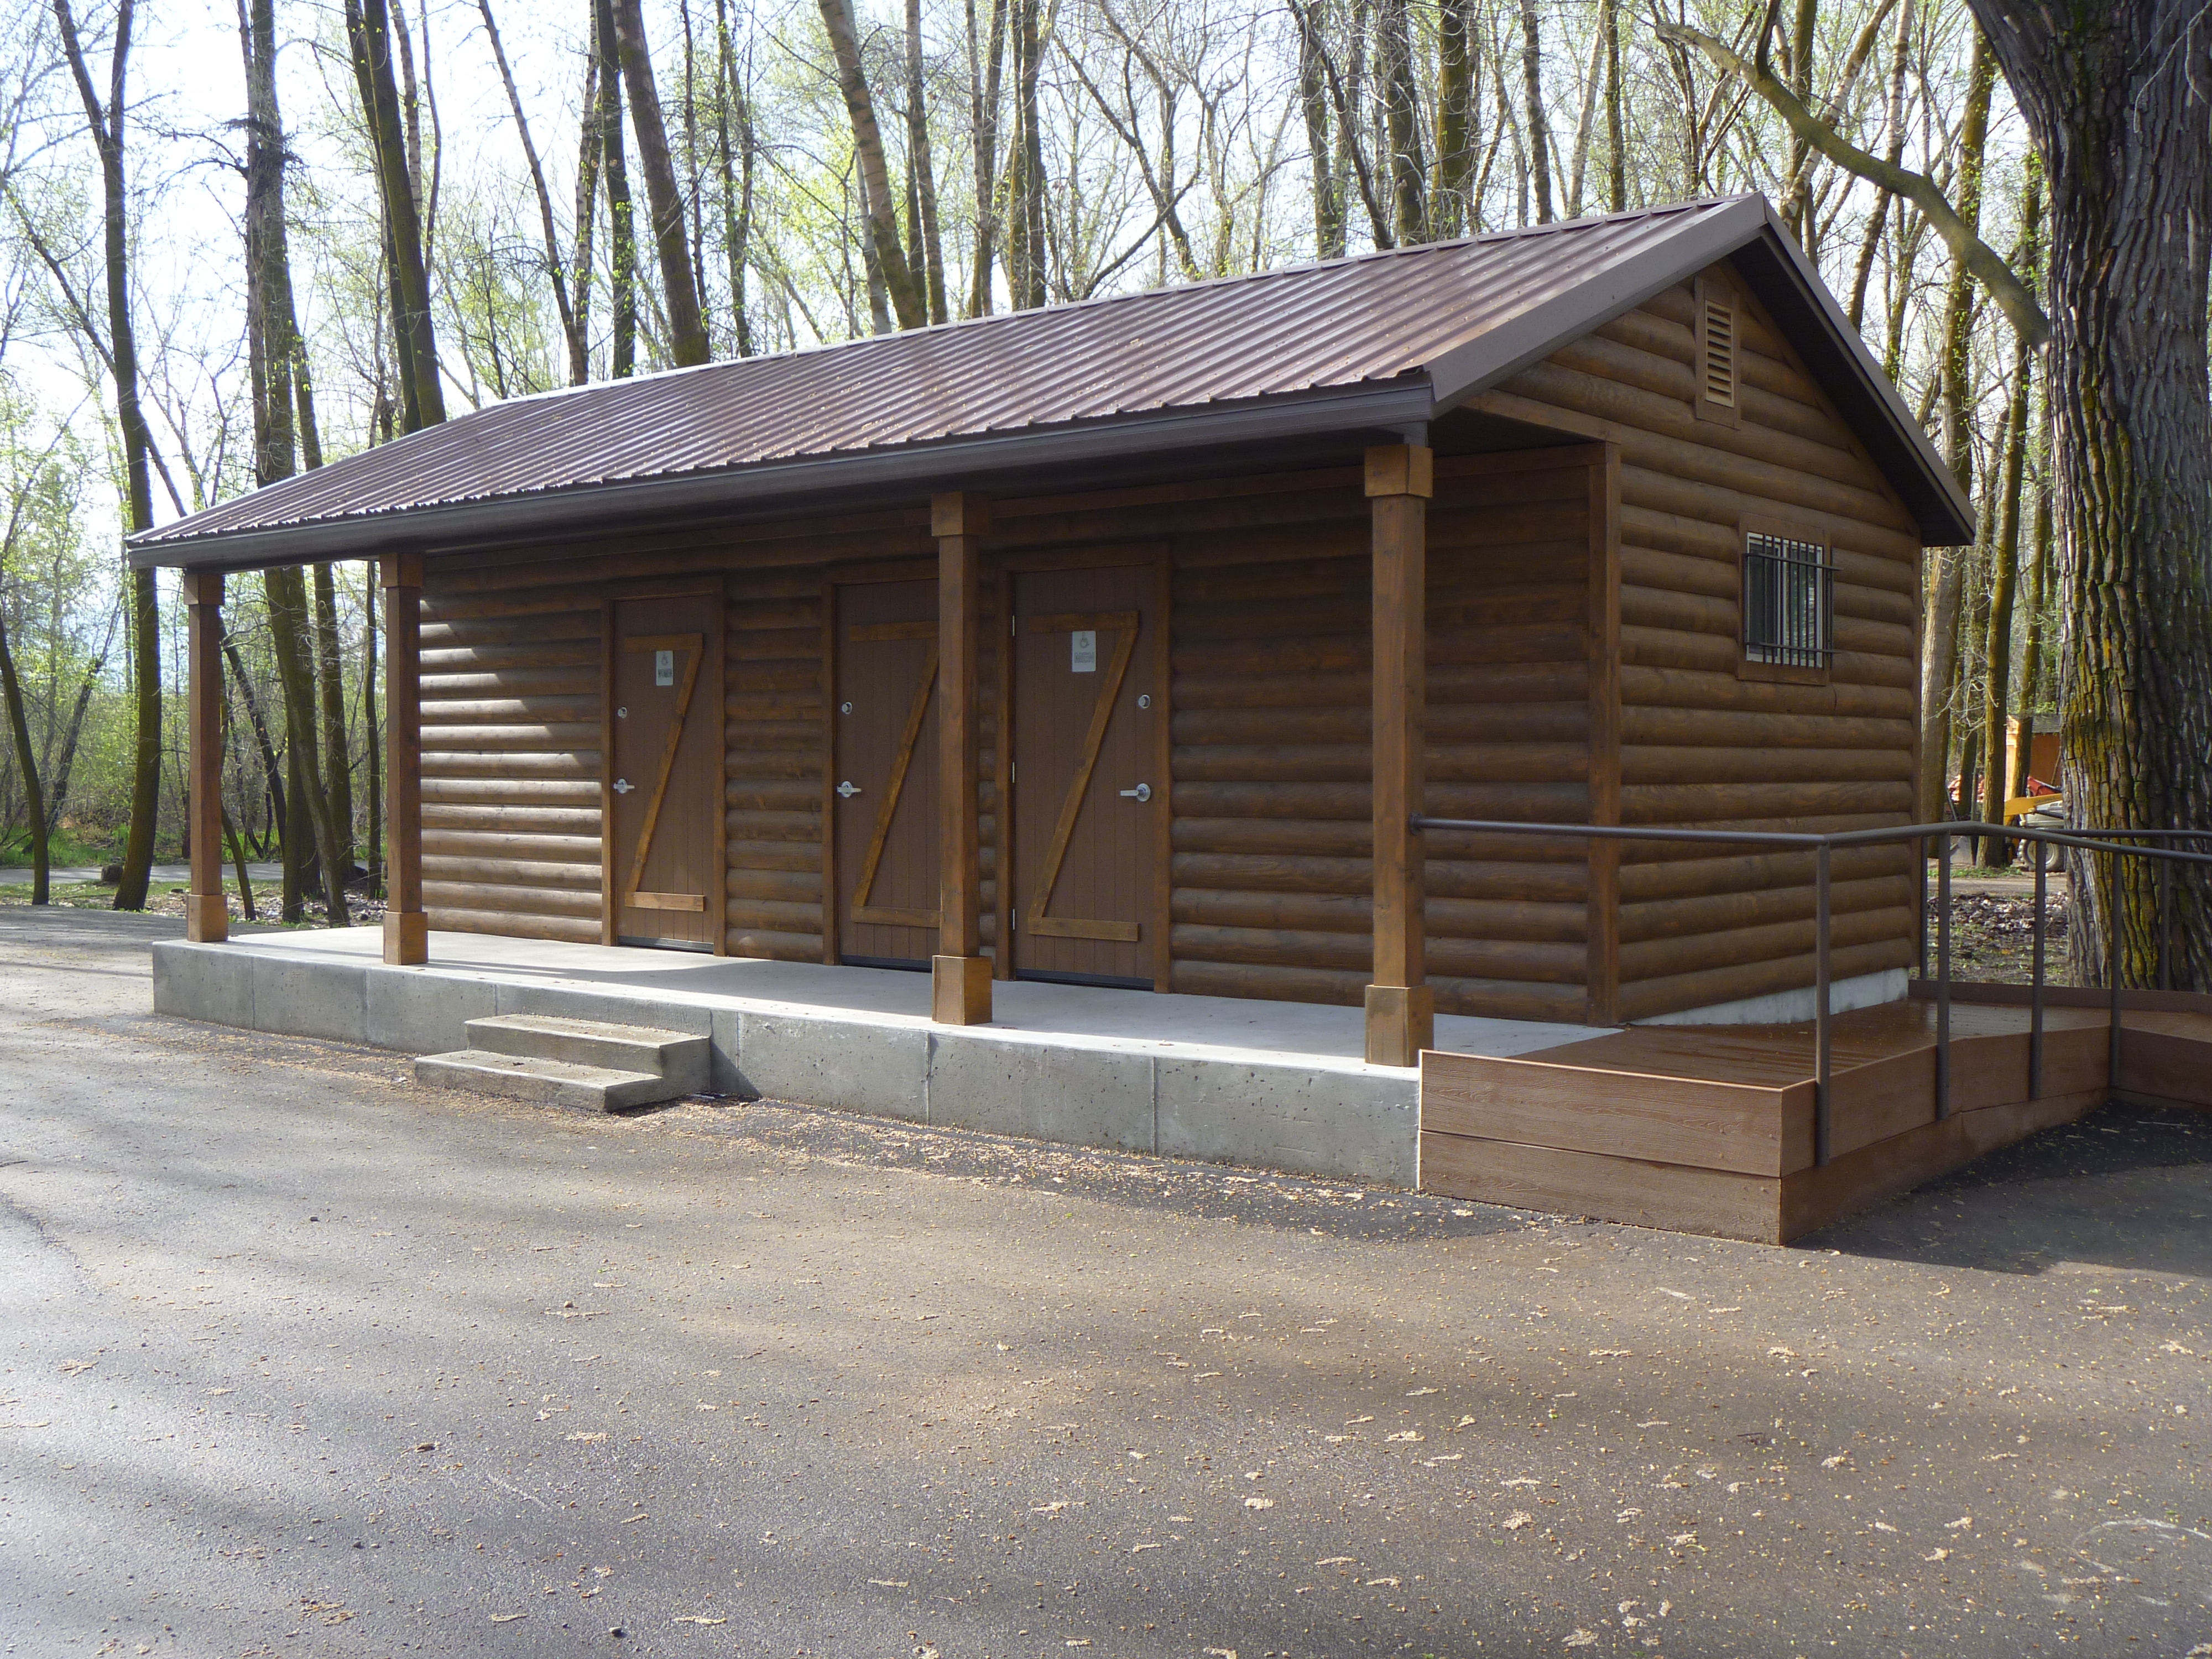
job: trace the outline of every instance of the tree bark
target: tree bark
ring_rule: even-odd
[[[570,297],[567,273],[547,183],[489,0],[478,0],[479,10],[514,118],[539,208],[548,275],[568,351],[571,384],[582,386],[589,378],[588,339]]]
[[[980,70],[973,60],[975,50],[974,0],[967,0],[970,41],[975,229],[975,245],[967,314],[971,318],[989,314],[994,301],[992,272],[997,240],[997,166],[1007,0],[993,0],[986,60]]]
[[[1543,105],[1540,49],[1535,0],[1520,0],[1522,35],[1522,64],[1526,106],[1528,159],[1539,223],[1550,223],[1553,218],[1547,136]]]
[[[950,319],[939,219],[939,204],[928,130],[927,94],[922,46],[921,0],[906,0],[907,39],[908,159],[910,185],[918,204],[918,240],[927,285],[930,320],[939,325]]]
[[[690,254],[684,210],[642,21],[641,0],[613,0],[617,45],[646,186],[661,277],[672,363],[679,368],[705,364],[711,356],[701,313],[698,279]]]
[[[403,400],[404,430],[443,422],[445,416],[424,255],[423,232],[392,64],[391,33],[385,0],[344,0],[345,20],[380,191],[398,312],[394,318],[395,332],[403,347],[401,367],[408,380]]]
[[[100,162],[109,337],[106,353],[117,396],[117,417],[124,441],[128,530],[133,532],[151,527],[150,437],[141,401],[130,287],[129,208],[125,167],[128,69],[135,0],[118,0],[105,103],[90,75],[69,0],[52,0],[64,49]],[[155,574],[144,569],[130,574],[132,665],[136,719],[130,818],[122,872],[112,904],[118,909],[143,910],[147,896],[159,811],[163,704],[159,649],[160,617]]]
[[[1042,46],[1038,13],[1042,0],[1014,0],[1018,25],[1018,96],[1022,163],[1018,208],[1023,218],[1024,245],[1027,252],[1023,279],[1024,292],[1019,301],[1025,308],[1041,308],[1048,300],[1048,252],[1046,241],[1044,204],[1045,185],[1038,94]]]
[[[928,312],[902,248],[881,134],[861,61],[848,0],[820,0],[820,9],[837,64],[840,86],[850,120],[861,181],[871,246],[900,329],[927,326]]]
[[[722,198],[724,249],[728,268],[735,354],[741,358],[751,356],[754,350],[746,296],[746,276],[753,213],[754,171],[757,151],[750,100],[739,88],[726,0],[716,0],[718,85],[716,133]],[[734,159],[731,130],[733,113],[739,129]]]
[[[1618,0],[1601,0],[1599,27],[1604,37],[1605,55],[1607,125],[1608,146],[1608,210],[1616,214],[1627,210],[1626,177]]]
[[[2019,6],[1968,0],[1992,46],[2044,163],[2050,191],[2050,401],[2055,419],[2053,467],[2058,554],[2060,709],[2064,788],[2071,823],[2111,828],[2200,827],[2212,821],[2212,598],[2206,586],[2212,556],[2212,406],[2208,406],[2206,209],[2212,180],[2212,131],[2203,101],[2212,53],[2200,6],[2180,0],[2143,0],[2131,6]],[[2149,983],[2158,960],[2155,877],[2130,872],[2121,894],[2107,889],[2105,858],[2075,859],[2072,927],[2075,963],[2099,976],[2110,958],[2107,927],[2118,927],[2123,979]],[[2175,984],[2198,989],[2212,983],[2212,909],[2201,879],[2176,878]]]
[[[585,52],[585,78],[581,100],[574,198],[574,238],[570,279],[578,335],[585,344],[586,356],[580,367],[571,359],[571,384],[581,386],[590,380],[590,322],[594,281],[594,232],[600,186],[602,104],[599,84],[599,56],[595,50]]]
[[[1426,208],[1423,189],[1425,166],[1420,151],[1418,103],[1407,0],[1379,0],[1376,16],[1379,78],[1383,102],[1384,124],[1389,149],[1393,235],[1400,245],[1419,243],[1427,238]]]
[[[35,750],[29,728],[24,700],[8,635],[4,614],[0,614],[0,696],[4,696],[8,720],[23,784],[33,862],[33,906],[46,906],[50,896],[50,867],[48,821]]]
[[[1923,643],[1920,800],[1923,822],[1931,821],[1948,798],[1948,765],[1953,734],[1951,690],[1957,676],[1956,628],[1964,561],[1963,550],[1954,548],[1931,555],[1927,576],[1929,636]],[[1969,426],[1972,276],[1966,258],[1954,258],[1942,319],[1940,384],[1941,434],[1946,458],[1963,494],[1972,500],[1974,462]],[[1978,240],[1984,152],[1995,67],[1984,37],[1978,29],[1969,69],[1967,98],[1961,126],[1956,212],[1962,225]]]
[[[1986,769],[1982,805],[1983,821],[2000,824],[2011,781],[2002,763],[2010,700],[2010,661],[2017,576],[2021,513],[2034,360],[2028,341],[2015,334],[2013,386],[2008,405],[1998,496],[1999,520],[1995,538],[1985,662],[1983,722],[1990,764]],[[2021,248],[2015,264],[2032,284],[2039,267],[2042,206],[2042,182],[2031,157],[2021,209]],[[1982,863],[2001,868],[2011,862],[2011,843],[2001,836],[1985,838]]]
[[[1344,215],[1332,156],[1322,46],[1310,8],[1294,5],[1291,9],[1298,32],[1300,101],[1310,153],[1317,256],[1324,259],[1342,258],[1346,252]],[[1464,141],[1465,120],[1455,130],[1450,123],[1452,107],[1451,81],[1455,38],[1459,47],[1458,67],[1465,72],[1464,35],[1455,21],[1461,15],[1457,0],[1446,0],[1443,18],[1443,36],[1439,106],[1439,204],[1449,199],[1453,186],[1446,179],[1455,155],[1454,137]]]
[[[2043,688],[2045,621],[2049,607],[2053,524],[2052,497],[2049,479],[2048,394],[2046,390],[2043,435],[2039,438],[2039,461],[2037,466],[2027,620],[2021,676],[2021,737],[2013,785],[2014,794],[2027,794],[2033,775],[2032,747]],[[2042,783],[2055,783],[2055,779],[2036,779]]]
[[[335,837],[340,854],[337,878],[342,885],[349,878],[356,860],[355,824],[341,647],[337,625],[336,590],[331,564],[324,562],[313,566],[317,676],[320,705],[320,741],[325,769],[325,787],[329,800]]]
[[[285,143],[276,88],[273,0],[247,0],[241,41],[247,84],[248,356],[259,365],[254,417],[257,482],[264,486],[294,475],[296,430],[293,376],[304,354],[298,335],[289,273],[283,192]],[[281,666],[289,654],[299,659],[300,684],[283,668],[288,754],[298,763],[292,798],[311,823],[323,873],[331,927],[349,924],[343,884],[351,861],[350,779],[320,775],[316,757],[336,750],[336,767],[343,769],[343,711],[334,615],[325,616],[321,634],[319,703],[303,580],[295,568],[269,586],[270,625]],[[295,868],[306,854],[301,837],[288,834],[285,856],[289,890],[299,886]],[[319,599],[331,592],[330,568],[321,565],[314,576]],[[280,586],[289,604],[277,604]]]
[[[635,369],[637,320],[635,286],[636,251],[634,205],[628,179],[623,114],[623,78],[611,0],[595,0],[595,48],[598,63],[598,131],[599,167],[605,183],[608,208],[612,325],[611,369],[613,379],[629,378]]]
[[[324,781],[317,734],[318,713],[305,580],[298,566],[263,572],[271,637],[285,702],[294,800],[304,805],[320,869],[330,927],[345,927],[350,922],[343,886],[349,862],[347,837],[341,833]]]

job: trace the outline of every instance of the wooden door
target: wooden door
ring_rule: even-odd
[[[939,914],[937,587],[933,580],[842,585],[836,589],[835,743],[831,793],[840,959],[868,965],[926,967],[937,947]]]
[[[607,779],[604,794],[610,933],[617,943],[716,951],[721,941],[721,839],[724,756],[720,637],[723,622],[719,592],[618,600],[611,607],[607,664]]]
[[[1018,574],[1012,580],[1012,931],[1018,976],[1149,987],[1153,985],[1156,835],[1159,817],[1169,810],[1167,780],[1158,773],[1160,699],[1156,684],[1154,567],[1139,566]]]

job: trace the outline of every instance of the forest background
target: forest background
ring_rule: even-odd
[[[0,672],[10,731],[0,745],[0,862],[118,862],[118,905],[144,904],[150,860],[184,854],[183,603],[173,580],[127,573],[122,536],[479,404],[605,379],[1440,239],[1741,191],[1767,193],[1978,504],[1980,542],[1929,559],[1923,817],[1960,778],[1965,812],[2025,781],[1989,773],[2008,716],[2052,722],[2051,643],[2067,621],[2053,569],[2050,423],[2017,292],[2035,293],[2042,185],[2025,127],[1965,0],[396,0],[0,1]],[[359,562],[234,580],[227,621],[226,857],[282,859],[283,914],[321,915],[319,868],[358,868],[355,894],[375,893],[381,790],[374,593]],[[1977,268],[1955,234],[1961,223],[2007,263]],[[1833,138],[1876,166],[1839,166]]]

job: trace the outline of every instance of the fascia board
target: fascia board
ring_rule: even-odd
[[[849,454],[471,501],[185,538],[148,536],[129,544],[131,568],[252,569],[368,556],[398,548],[453,547],[535,530],[572,531],[591,522],[898,486],[949,488],[977,476],[1029,472],[1191,448],[1345,433],[1402,429],[1427,421],[1433,400],[1426,378],[1413,374],[1395,381],[1236,405],[1182,409],[1070,428],[998,434],[873,453]]]

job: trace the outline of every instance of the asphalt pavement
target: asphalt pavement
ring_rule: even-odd
[[[696,1101],[633,1117],[586,1119],[417,1088],[394,1054],[188,1025],[151,1016],[145,947],[158,919],[0,909],[0,1651],[12,1654],[1043,1656],[1648,1655],[2212,1655],[2212,1525],[2203,1472],[2212,1394],[2212,1118],[2107,1111],[1791,1250],[1727,1243],[1245,1171],[1073,1151],[767,1103]]]
[[[94,883],[99,877],[99,866],[51,866],[49,880],[53,884]],[[151,867],[151,879],[155,882],[175,883],[189,881],[191,873],[189,864],[156,864]],[[29,866],[0,865],[0,885],[31,885],[34,878],[34,871]],[[253,883],[275,882],[282,878],[282,866],[275,863],[248,863],[248,872]],[[227,861],[223,868],[226,884],[231,880],[232,867]]]

